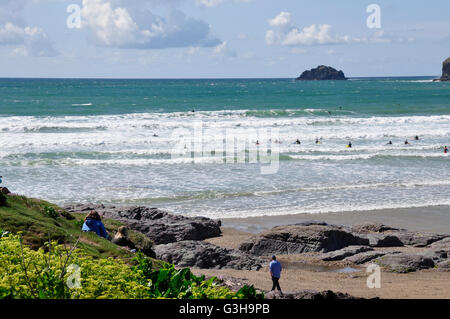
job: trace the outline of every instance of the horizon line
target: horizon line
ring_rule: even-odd
[[[259,80],[283,79],[281,80],[291,79],[295,80],[298,77],[172,77],[162,78],[154,77],[156,78],[136,77],[54,77],[24,76],[12,77],[5,76],[7,77],[0,76],[0,79],[27,79],[58,80],[254,80],[252,79]],[[438,75],[392,75],[388,76],[357,76],[345,77],[348,79],[362,79],[385,78],[415,78],[424,77],[435,78],[437,79],[441,77]]]

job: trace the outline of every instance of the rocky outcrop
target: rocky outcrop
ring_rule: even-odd
[[[310,70],[305,71],[296,79],[299,80],[347,80],[347,79],[344,74],[343,71],[337,71],[337,70],[333,68],[328,66],[321,65],[316,68],[314,68]]]
[[[379,258],[375,262],[390,271],[394,272],[405,273],[415,271],[422,269],[426,269],[434,267],[435,263],[431,257],[422,254],[400,253],[394,254],[388,254]]]
[[[155,246],[156,258],[172,263],[180,267],[193,267],[207,269],[216,268],[214,269],[226,268],[252,270],[259,270],[264,262],[262,259],[242,252],[238,250],[222,248],[207,242],[190,240],[188,241],[183,241],[162,245]]]
[[[374,247],[400,247],[405,245],[417,247],[425,247],[433,243],[449,236],[445,234],[439,234],[408,231],[404,229],[399,229],[391,227],[378,223],[364,223],[366,224],[357,225],[350,228],[352,233],[355,233],[362,237],[369,239],[370,245]]]
[[[175,215],[159,209],[140,206],[126,207],[120,207],[100,205],[85,204],[83,205],[71,205],[64,208],[69,212],[80,212],[87,213],[88,211],[95,210],[103,217],[118,220],[126,224],[132,229],[146,235],[157,244],[164,244],[187,240],[203,240],[209,238],[220,236],[221,232],[220,228],[221,222],[203,217],[187,217],[179,215]]]
[[[298,292],[281,294],[280,292],[276,291],[270,291],[265,294],[265,299],[291,299],[289,300],[298,299],[321,300],[325,300],[348,299],[358,299],[346,293],[334,292],[330,290],[326,291],[303,290]]]
[[[239,249],[243,251],[258,255],[287,254],[295,254],[307,252],[327,252],[336,250],[353,245],[369,245],[369,240],[352,234],[340,227],[323,223],[310,223],[283,226],[279,226],[251,238],[249,241],[242,243]]]
[[[320,258],[321,260],[326,261],[333,261],[342,260],[347,257],[353,256],[357,254],[373,250],[374,249],[366,246],[349,246],[338,250],[334,251],[323,254]]]
[[[439,81],[450,81],[450,58],[448,58],[443,62],[442,75]]]
[[[385,255],[386,253],[385,252],[375,251],[366,251],[368,252],[364,252],[358,253],[352,256],[347,257],[343,260],[346,261],[351,262],[358,265],[363,264],[364,264],[377,258]]]

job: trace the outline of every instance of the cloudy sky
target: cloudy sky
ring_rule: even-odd
[[[119,78],[165,78],[296,77],[304,70],[323,63],[344,70],[347,76],[399,76],[440,74],[442,61],[450,55],[450,0],[421,1],[411,0],[336,1],[270,0],[0,0],[0,77],[96,77]],[[366,12],[369,4],[377,4],[380,9],[380,26],[373,18],[374,11]],[[367,21],[368,17],[371,23],[376,28],[368,28]]]

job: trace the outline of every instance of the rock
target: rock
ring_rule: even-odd
[[[443,271],[450,271],[450,259],[449,259],[442,261],[437,264],[436,266],[438,270]]]
[[[396,236],[395,235],[385,234],[362,234],[361,237],[366,238],[369,240],[369,245],[373,247],[400,247],[404,246],[403,242]]]
[[[435,242],[445,238],[449,236],[444,234],[424,233],[414,232],[403,231],[405,232],[395,232],[391,234],[397,237],[404,245],[408,245],[416,247],[425,247]]]
[[[337,70],[333,68],[328,66],[321,65],[316,68],[309,70],[303,72],[300,77],[297,78],[297,80],[347,80],[347,79],[344,74],[343,71],[337,71]]]
[[[344,258],[352,256],[356,254],[373,250],[374,249],[366,246],[349,246],[338,250],[329,252],[322,255],[320,259],[324,261],[330,261],[343,260]]]
[[[351,230],[357,233],[381,233],[387,231],[394,230],[398,231],[399,229],[384,225],[385,224],[374,222],[370,222],[366,223],[355,225],[351,227]]]
[[[279,291],[270,291],[265,294],[265,299],[302,299],[325,300],[346,299],[356,299],[356,298],[346,293],[334,292],[330,290],[326,291],[322,291],[320,292],[312,290],[304,290],[299,292],[291,293],[286,293],[282,295]]]
[[[321,225],[313,224],[309,226],[300,224],[296,225],[280,226],[271,229],[251,238],[242,244],[239,249],[253,254],[260,255],[285,254],[296,254],[306,252],[325,252],[337,250],[352,245],[369,245],[369,240],[354,235],[337,226],[329,225]]]
[[[163,244],[186,240],[203,240],[209,238],[220,236],[221,232],[220,227],[222,222],[203,217],[187,217],[179,215],[175,215],[159,209],[140,206],[126,207],[121,207],[88,204],[84,205],[75,205],[64,207],[68,212],[86,212],[91,210],[95,210],[103,217],[118,220],[126,224],[132,229],[146,235],[157,244]]]
[[[445,238],[435,242],[430,245],[431,249],[436,250],[440,250],[447,251],[450,255],[450,237],[447,237]]]
[[[362,252],[349,257],[345,257],[344,261],[348,261],[358,265],[366,263],[374,259],[385,255],[386,253],[378,251],[369,251],[365,252]]]
[[[405,273],[414,271],[422,269],[426,269],[434,267],[435,263],[433,262],[432,258],[420,254],[400,253],[394,254],[390,253],[375,260],[375,262],[389,270],[394,272]]]
[[[441,76],[440,81],[450,81],[450,58],[447,58],[443,63],[442,74],[442,78]]]
[[[215,269],[225,268],[253,270],[259,270],[264,262],[262,259],[242,252],[238,250],[222,248],[207,242],[190,240],[186,241],[180,241],[178,242],[155,246],[156,258],[172,263],[180,267],[194,267],[206,269],[216,268]]]

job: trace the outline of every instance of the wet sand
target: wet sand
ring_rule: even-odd
[[[403,228],[414,231],[419,231],[439,233],[450,233],[450,206],[437,206],[433,207],[410,208],[394,209],[388,209],[368,211],[361,211],[313,214],[304,214],[254,217],[248,218],[225,218],[221,219],[223,227],[230,228],[246,232],[255,233],[280,225],[288,225],[310,220],[320,221],[324,221],[330,224],[347,225],[352,225],[367,222],[380,222],[387,225],[399,228]]]

